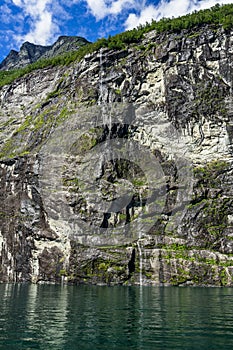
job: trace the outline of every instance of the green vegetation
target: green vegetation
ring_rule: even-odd
[[[146,178],[144,179],[137,178],[132,180],[132,184],[136,187],[139,187],[144,186],[148,183],[147,182]]]
[[[126,270],[126,266],[122,266],[116,262],[111,260],[106,261],[100,258],[90,262],[88,262],[85,266],[84,265],[80,271],[76,271],[76,276],[80,276],[81,278],[84,282],[89,280],[90,279],[94,279],[99,282],[108,284],[112,282],[114,275],[117,275],[117,278],[122,278],[123,281],[127,279]]]
[[[190,281],[195,284],[212,284],[214,279],[220,285],[225,285],[229,284],[227,268],[233,266],[233,260],[229,259],[230,255],[224,260],[219,259],[218,255],[206,255],[206,251],[201,249],[200,247],[188,246],[177,244],[172,244],[170,245],[161,245],[162,251],[162,258],[165,259],[167,265],[174,271],[170,279],[164,281],[173,285],[177,285],[185,283],[188,281]]]
[[[225,269],[222,269],[220,273],[221,283],[222,286],[226,286],[228,282],[228,278],[227,273]]]
[[[50,66],[64,65],[66,66],[77,60],[81,60],[85,55],[90,54],[103,48],[122,50],[120,49],[127,49],[128,45],[134,43],[139,43],[144,34],[156,29],[157,33],[168,32],[179,33],[183,30],[190,30],[194,28],[197,29],[202,26],[207,24],[215,26],[221,25],[225,30],[231,29],[233,25],[233,4],[230,4],[221,6],[217,3],[214,7],[180,17],[171,19],[169,18],[164,18],[157,22],[153,21],[143,26],[142,25],[135,29],[124,32],[113,36],[109,36],[108,39],[103,38],[98,40],[94,43],[90,43],[81,47],[76,51],[69,52],[62,55],[47,59],[40,60],[21,69],[6,71],[0,71],[0,87],[10,83],[16,79],[25,75],[36,69],[41,69]]]
[[[120,221],[126,221],[127,217],[125,213],[120,213],[119,216]]]
[[[227,93],[226,88],[220,79],[216,79],[216,82],[202,82],[196,86],[197,91],[194,104],[194,110],[196,115],[205,115],[208,119],[208,115],[219,115],[226,116],[227,112],[225,104],[225,97]]]
[[[68,273],[67,272],[65,269],[61,269],[59,272],[59,276],[67,276]]]
[[[206,24],[217,25],[222,25],[224,29],[228,30],[228,29],[232,28],[233,22],[233,6],[232,4],[220,6],[221,5],[217,4],[209,9],[203,10],[182,16],[177,18],[171,19],[166,18],[162,19],[158,22],[152,21],[152,23],[147,25],[145,29],[155,29],[159,32],[170,31],[175,32],[179,32],[184,29],[190,29],[201,26]]]
[[[59,105],[54,105],[53,107],[49,107],[41,113],[35,114],[34,116],[30,115],[26,117],[24,121],[14,132],[8,140],[4,143],[0,149],[0,159],[5,158],[12,158],[16,156],[24,156],[30,153],[31,150],[36,147],[40,147],[47,138],[48,134],[50,133],[51,129],[59,125],[70,115],[73,113],[72,109],[68,109],[67,107],[63,107],[59,112]]]
[[[223,160],[214,160],[204,164],[206,165],[194,168],[194,174],[197,181],[195,190],[193,195],[193,199],[188,207],[191,210],[197,213],[199,218],[199,222],[198,226],[200,232],[206,236],[206,244],[210,247],[215,244],[216,240],[221,238],[227,225],[227,217],[231,210],[232,205],[231,202],[231,198],[223,195],[224,175],[229,168],[229,164]]]
[[[204,166],[202,166],[194,168],[194,174],[196,178],[201,182],[199,183],[203,185],[207,185],[210,187],[215,188],[220,186],[221,182],[218,177],[222,174],[228,169],[229,165],[226,161],[222,160],[214,160],[209,162]]]
[[[163,258],[168,260],[173,259],[180,259],[187,260],[191,262],[195,262],[204,263],[208,265],[215,265],[225,267],[233,266],[233,259],[222,261],[218,261],[220,260],[216,257],[217,258],[212,258],[204,257],[205,253],[203,256],[201,252],[205,252],[206,250],[198,246],[190,246],[177,243],[174,243],[170,244],[158,244],[157,247],[163,250]],[[232,257],[232,254],[228,254],[227,257]],[[215,253],[214,249],[212,252]]]
[[[79,187],[80,184],[80,180],[77,178],[70,178],[72,179],[68,178],[64,178],[63,181],[63,185],[66,186],[74,186]]]
[[[219,238],[222,237],[222,234],[224,230],[227,226],[227,215],[229,211],[230,205],[231,203],[229,198],[223,198],[219,197],[207,200],[203,209],[203,218],[202,229],[211,236],[214,236],[215,239],[219,237]]]
[[[70,150],[73,153],[71,154],[78,155],[76,154],[82,155],[86,152],[90,150],[97,145],[99,137],[101,136],[102,130],[99,128],[94,128],[90,130],[88,131],[90,132],[83,133],[78,139],[78,141],[74,142]]]

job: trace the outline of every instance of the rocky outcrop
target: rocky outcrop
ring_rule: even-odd
[[[9,70],[13,69],[22,68],[41,59],[49,58],[57,56],[68,52],[77,50],[81,46],[87,44],[88,42],[87,40],[81,37],[69,36],[60,36],[56,42],[52,45],[48,46],[37,45],[27,42],[22,45],[19,52],[15,51],[16,50],[11,50],[8,56],[4,59],[0,65],[0,70]]]
[[[112,284],[142,284],[203,285],[232,286],[233,282],[232,139],[232,48],[233,32],[207,26],[191,31],[183,31],[180,35],[148,33],[140,44],[129,45],[127,49],[116,51],[105,49],[85,56],[83,60],[66,67],[50,67],[33,72],[0,89],[1,199],[0,203],[1,235],[1,281],[19,281]]]

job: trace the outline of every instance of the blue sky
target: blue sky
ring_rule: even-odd
[[[162,17],[174,17],[188,13],[197,10],[210,7],[218,3],[232,3],[232,0],[124,0],[0,0],[0,63],[12,48],[18,51],[23,42],[28,41],[37,44],[48,45],[54,42],[59,35],[77,35],[82,36],[93,42],[98,38],[105,37],[135,27],[141,23],[150,22],[152,18],[158,20]]]

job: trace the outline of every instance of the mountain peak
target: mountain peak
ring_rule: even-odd
[[[58,37],[57,41],[53,44],[48,46],[39,45],[28,42],[28,41],[24,42],[20,48],[19,52],[15,50],[11,50],[7,57],[4,59],[0,65],[0,70],[10,70],[15,69],[22,68],[43,58],[48,58],[63,54],[65,52],[73,51],[78,49],[79,47],[84,45],[88,43],[88,42],[85,38],[77,36],[63,36]]]

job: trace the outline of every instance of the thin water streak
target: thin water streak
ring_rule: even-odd
[[[142,250],[140,242],[142,237],[140,225],[139,227],[139,235],[138,239],[137,244],[139,255],[139,284],[141,287],[143,283],[142,279],[142,275],[143,259]],[[142,195],[140,189],[139,191],[139,197],[140,209],[142,209]]]
[[[139,241],[138,239],[137,244],[139,255],[139,285],[142,286],[142,250],[140,244],[140,239]]]

